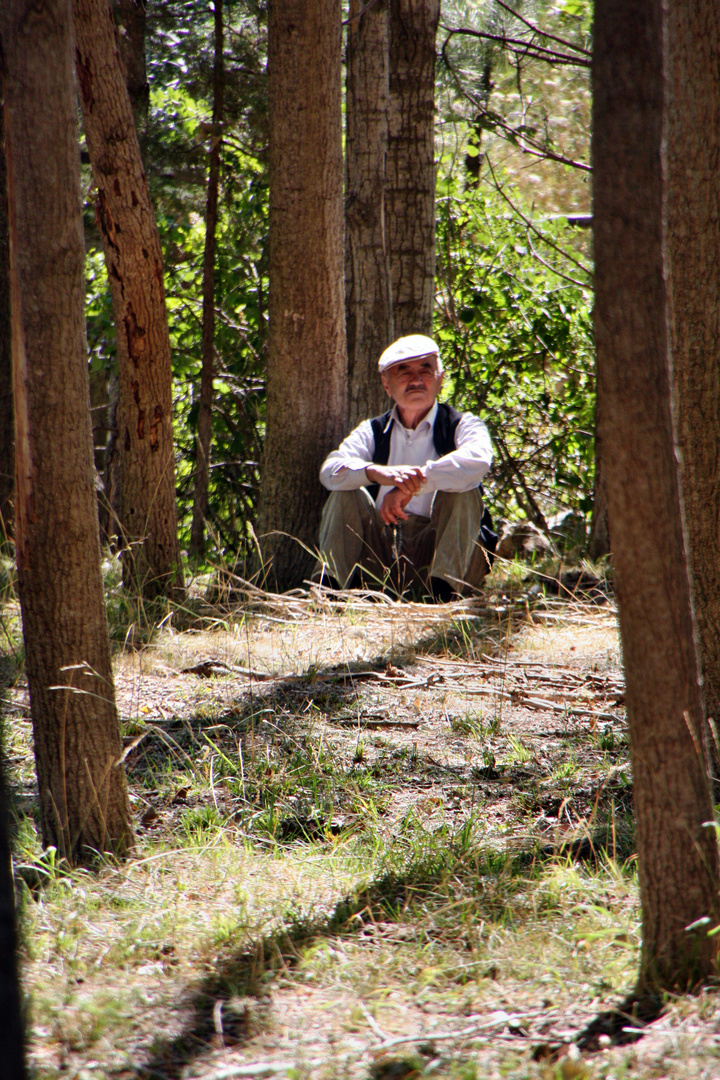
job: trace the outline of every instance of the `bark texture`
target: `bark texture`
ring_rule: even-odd
[[[178,539],[172,421],[171,359],[160,241],[144,171],[108,0],[75,0],[76,65],[84,125],[97,192],[97,209],[113,302],[118,363],[118,401],[116,414],[120,480],[120,528],[122,534],[125,582],[149,598],[182,590],[182,577]]]
[[[347,36],[345,268],[348,360],[349,426],[354,427],[363,419],[383,412],[387,400],[378,373],[377,364],[380,354],[393,340],[392,296],[385,202],[386,166],[388,147],[389,72],[389,0],[381,0],[367,7],[362,0],[351,0]]]
[[[705,925],[687,930],[697,920],[708,918],[718,924],[718,859],[715,829],[704,827],[712,818],[705,731],[684,540],[672,417],[663,258],[663,33],[661,0],[642,0],[630,6],[623,0],[599,0],[595,8],[593,90],[594,231],[596,268],[595,332],[597,345],[601,432],[626,677],[635,804],[643,934],[638,993],[684,989],[705,979],[715,972],[717,938],[707,936]]]
[[[341,13],[339,0],[270,0],[268,15],[268,61],[270,149],[270,281],[267,404],[267,425],[259,522],[260,542],[271,581],[280,588],[296,587],[311,572],[324,496],[317,477],[322,460],[344,435],[347,407],[347,361],[344,300],[341,123]]]
[[[7,201],[7,183],[2,117],[0,110],[0,548],[13,532],[14,447],[12,381],[11,354],[9,257]]]
[[[0,1080],[25,1080],[24,1039],[21,1005],[21,994],[17,948],[15,893],[11,861],[11,851],[8,834],[7,802],[4,778],[4,770],[0,767],[0,1045],[2,1049],[0,1059]]]
[[[205,520],[207,515],[212,426],[214,360],[215,356],[215,266],[219,184],[222,144],[222,128],[224,105],[223,24],[222,0],[214,0],[214,51],[212,131],[210,135],[209,163],[206,208],[203,278],[202,359],[196,452],[197,457],[190,544],[190,554],[201,557],[205,548]]]
[[[89,861],[97,851],[126,852],[133,840],[123,766],[101,577],[84,330],[84,262],[75,102],[73,91],[71,0],[13,0],[0,6],[0,26],[5,66],[5,112],[10,238],[12,335],[16,444],[16,553],[39,792],[43,841],[75,863]]]
[[[436,50],[435,41],[440,9],[440,0],[392,0],[390,5],[389,140],[387,167],[386,212],[391,258],[394,334],[400,336],[418,332],[431,335],[434,299],[435,259],[435,184],[434,139],[435,117],[434,95]]]
[[[149,104],[149,84],[147,80],[145,46],[147,9],[145,0],[112,0],[114,15],[120,31],[119,38],[120,53],[124,68],[127,87],[138,133],[144,132],[147,124]]]
[[[674,0],[669,4],[667,238],[673,364],[677,397],[677,412],[690,566],[700,647],[706,714],[720,726],[720,363],[718,353],[720,334],[720,65],[720,9],[710,0],[700,0],[689,6]]]

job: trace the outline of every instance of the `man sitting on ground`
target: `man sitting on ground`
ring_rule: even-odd
[[[324,508],[318,546],[333,583],[343,588],[358,586],[363,580],[381,586],[389,582],[401,594],[411,585],[436,599],[446,600],[479,587],[490,565],[480,540],[483,509],[481,482],[491,465],[492,451],[486,425],[471,413],[461,413],[436,400],[442,384],[443,368],[438,347],[431,338],[417,334],[400,338],[382,353],[378,365],[383,387],[395,403],[392,410],[380,417],[362,422],[324,462],[320,474],[321,483],[332,492]]]

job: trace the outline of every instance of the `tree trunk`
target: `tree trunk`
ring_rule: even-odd
[[[146,70],[145,39],[146,35],[146,0],[112,0],[114,15],[120,31],[119,38],[119,48],[125,74],[125,78],[138,134],[144,133],[147,125],[150,93]]]
[[[119,379],[117,417],[121,483],[121,524],[125,584],[140,590],[146,598],[183,590],[178,536],[172,421],[172,377],[161,246],[142,163],[108,0],[75,0],[76,63],[84,125],[97,192],[97,209],[114,308]]]
[[[16,550],[43,840],[72,862],[88,862],[101,851],[127,852],[133,841],[123,766],[102,585],[92,452],[84,320],[84,267],[75,97],[73,93],[71,0],[9,0],[0,7],[0,26],[5,64],[5,110],[11,266],[12,339],[16,442]]]
[[[15,894],[8,829],[7,805],[4,769],[0,766],[0,1046],[2,1050],[0,1058],[0,1080],[26,1080],[23,1026],[21,1008],[21,994],[17,948]]]
[[[662,0],[643,0],[630,6],[623,0],[599,0],[595,7],[593,106],[594,226],[596,278],[595,327],[598,356],[598,389],[605,476],[612,533],[626,680],[635,804],[643,938],[638,994],[687,989],[715,972],[717,938],[707,936],[708,924],[688,929],[700,919],[718,925],[718,852],[710,793],[705,732],[682,519],[672,417],[663,258],[663,47]]]
[[[386,213],[391,260],[394,332],[396,337],[417,332],[431,335],[435,290],[435,113],[434,98],[436,50],[435,41],[440,9],[440,0],[390,0],[389,147],[387,164]]]
[[[2,118],[0,109],[0,550],[7,539],[13,535],[14,446],[10,316],[9,250],[8,243],[7,184]]]
[[[717,249],[720,232],[720,70],[717,59],[720,46],[720,18],[716,4],[703,0],[687,7],[674,0],[669,5],[667,246],[673,364],[677,397],[677,412],[690,566],[699,639],[706,715],[720,727],[720,366],[717,359],[720,334],[720,256]]]
[[[471,145],[475,152],[471,154],[466,152],[465,159],[465,167],[468,173],[467,188],[478,187],[483,157],[481,149],[482,145],[484,113],[480,113],[475,116],[472,126],[473,138]],[[484,110],[488,109],[493,86],[492,81],[493,51],[487,46],[483,63],[483,71],[479,94],[479,98]]]
[[[345,273],[348,357],[349,423],[352,428],[363,419],[383,412],[387,401],[378,373],[377,363],[381,353],[393,340],[392,298],[385,214],[385,175],[388,146],[389,68],[389,21],[388,0],[380,0],[367,8],[362,0],[351,0],[346,53],[347,77],[346,114]]]
[[[215,310],[215,264],[220,164],[221,160],[224,84],[223,55],[223,15],[222,0],[214,0],[214,29],[215,45],[214,52],[212,132],[210,136],[209,169],[207,192],[203,279],[202,362],[196,450],[197,457],[190,545],[190,554],[197,557],[203,556],[205,547],[205,522],[208,506],[209,470],[211,447],[213,395]]]
[[[312,569],[323,500],[318,474],[323,459],[344,435],[347,406],[347,362],[344,301],[341,123],[341,13],[339,0],[270,0],[268,16],[268,57],[270,152],[270,286],[268,354],[267,423],[259,522],[260,541],[270,581],[281,589],[299,585]]]

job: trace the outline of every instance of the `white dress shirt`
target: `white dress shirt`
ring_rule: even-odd
[[[439,490],[457,492],[469,491],[478,486],[490,468],[493,454],[486,425],[471,413],[462,413],[455,432],[456,449],[439,458],[433,443],[433,428],[437,412],[437,402],[432,408],[415,430],[405,428],[399,418],[397,407],[393,408],[388,423],[392,425],[388,465],[415,465],[427,468],[427,481],[419,493],[412,497],[405,508],[406,513],[429,517],[434,493]],[[371,421],[365,420],[349,434],[336,451],[332,452],[324,462],[320,472],[321,483],[331,491],[352,490],[370,484],[365,471],[372,463],[375,444]],[[378,509],[390,487],[381,486],[376,501]]]

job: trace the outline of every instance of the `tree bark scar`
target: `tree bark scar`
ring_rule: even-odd
[[[140,205],[136,192],[133,189],[131,192],[131,206],[134,208]]]
[[[90,110],[94,107],[95,101],[93,93],[93,77],[89,58],[83,58],[78,48],[76,48],[76,64],[78,79],[80,86],[81,93],[87,109]]]
[[[163,410],[161,405],[157,404],[154,409],[153,416],[153,421],[150,428],[149,437],[150,447],[153,452],[158,451],[160,443],[158,434],[158,430],[163,418]]]
[[[107,239],[109,245],[116,251],[118,251],[118,247],[116,239],[116,229],[111,209],[104,191],[99,186],[95,206],[98,225],[102,233]]]
[[[146,332],[145,328],[139,325],[137,321],[132,303],[129,301],[126,307],[126,313],[123,319],[127,340],[128,354],[134,365],[137,369],[145,351],[145,340]],[[137,386],[136,382],[133,386]]]
[[[108,260],[107,261],[108,276],[114,278],[118,284],[120,291],[120,296],[124,301],[125,291],[124,281],[121,276],[115,263]]]
[[[131,381],[131,387],[133,395],[133,399],[138,408],[137,436],[140,441],[144,440],[145,432],[145,422],[146,410],[140,407],[141,398],[140,389],[140,385],[138,380]]]

